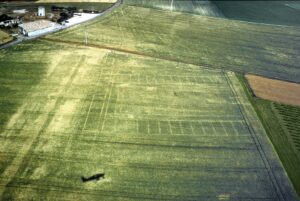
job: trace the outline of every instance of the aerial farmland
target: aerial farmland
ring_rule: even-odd
[[[90,20],[60,31],[20,42],[6,42],[0,52],[0,200],[185,200],[298,201],[300,192],[300,147],[299,105],[291,103],[289,89],[298,94],[300,78],[299,54],[300,44],[300,29],[298,25],[283,24],[284,19],[272,24],[236,19],[239,13],[228,15],[228,10],[213,2],[183,1],[129,1],[108,1],[88,1],[84,3],[97,3],[110,10]],[[266,79],[270,84],[270,89],[264,85]],[[286,96],[279,91],[283,86]],[[43,0],[42,4],[55,2]]]

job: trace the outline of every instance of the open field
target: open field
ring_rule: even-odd
[[[227,18],[231,19],[247,21],[251,22],[264,23],[279,25],[300,26],[300,1],[258,1],[260,0],[252,1],[229,1],[231,0],[221,1],[216,0],[212,1],[224,15]]]
[[[45,64],[40,61],[41,58],[29,56],[33,53],[30,50],[26,55],[23,51],[27,50],[26,45],[24,45],[18,49],[14,49],[14,53],[8,53],[1,51],[0,54],[0,104],[0,132],[2,132],[6,124],[13,114],[15,114],[23,99],[27,94],[30,90],[32,86],[36,85],[39,81],[42,75],[44,74]],[[15,61],[17,57],[21,61],[19,62]],[[19,51],[23,52],[24,54],[19,54]],[[8,58],[8,54],[14,55],[9,57]],[[42,49],[36,51],[42,51]],[[19,67],[22,66],[22,68]]]
[[[10,35],[5,32],[1,30],[0,31],[0,45],[8,42],[12,40],[13,39]]]
[[[290,105],[300,106],[300,84],[283,81],[279,80],[271,79],[259,76],[253,75],[248,75],[244,76],[246,77],[253,91],[256,96],[261,98],[279,103]]]
[[[253,96],[247,85],[246,78],[239,74],[239,78],[246,92],[249,99],[261,120],[269,137],[271,140],[286,170],[289,176],[293,183],[298,195],[300,195],[300,173],[299,169],[300,163],[300,118],[299,120],[300,112],[300,107],[279,104],[269,101],[260,99]]]
[[[223,15],[219,9],[212,3],[209,1],[188,0],[183,0],[185,1],[179,0],[150,0],[152,1],[146,0],[126,0],[125,3],[136,6],[140,6],[165,10],[170,10],[174,11],[191,13],[201,15],[219,17],[223,17]]]
[[[295,150],[297,151],[298,157],[300,160],[300,108],[298,107],[288,105],[276,104],[274,106],[277,112],[278,113],[279,113],[282,126],[286,131],[289,135],[290,143],[291,141],[293,145]]]
[[[296,200],[288,183],[278,159],[240,85],[234,74],[221,71],[206,69],[196,66],[115,51],[78,45],[40,41],[30,42],[1,51],[1,63],[8,57],[10,65],[19,71],[10,72],[10,68],[5,68],[10,75],[27,76],[26,63],[37,69],[44,69],[39,73],[43,76],[30,87],[28,94],[20,99],[22,103],[1,132],[0,193],[2,200],[34,200],[38,198],[44,200],[216,200]],[[88,176],[102,171],[106,172],[106,178],[98,182],[82,183],[80,179],[81,175]],[[18,80],[18,86],[28,88],[26,80]],[[29,62],[27,57],[39,59]],[[17,54],[21,59],[15,60]]]
[[[259,25],[208,17],[200,16],[177,12],[172,13],[168,11],[124,5],[111,14],[103,18],[97,19],[87,24],[75,27],[53,35],[48,36],[48,38],[76,42],[84,43],[85,39],[85,29],[88,36],[88,40],[90,44],[122,49],[125,51],[135,51],[148,56],[187,63],[195,64],[211,68],[228,69],[241,72],[250,72],[261,75],[295,81],[300,81],[300,58],[299,54],[300,44],[300,28]]]
[[[0,199],[6,200],[194,200],[293,201],[297,199],[278,158],[256,114],[235,74],[226,71],[253,72],[264,75],[299,81],[299,43],[300,37],[299,28],[286,28],[252,24],[199,16],[125,5],[105,17],[37,40],[29,42],[0,51],[0,63],[8,63],[10,68],[0,68],[7,75],[0,78],[8,89],[4,88],[0,98],[13,103],[7,113],[5,103],[0,109],[7,117],[1,121],[0,174]],[[100,172],[106,172],[106,179],[96,182],[82,183],[80,177],[93,175]],[[294,163],[290,162],[289,173],[298,191],[298,173]],[[289,146],[284,151],[295,154],[293,147]],[[6,91],[15,89],[8,97]],[[287,161],[294,158],[288,154]]]
[[[40,3],[67,3],[65,2],[72,3],[114,3],[118,1],[116,0],[38,0],[35,2]]]

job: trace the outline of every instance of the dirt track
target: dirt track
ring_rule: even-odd
[[[273,101],[290,105],[295,105],[300,106],[300,84],[277,80],[254,75],[246,75],[246,77],[253,91],[256,96],[261,98]]]

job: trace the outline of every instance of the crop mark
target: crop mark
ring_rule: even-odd
[[[114,67],[111,68],[109,79],[110,77],[109,81],[110,87],[109,85],[108,96],[107,100],[103,103],[103,105],[106,101],[106,106],[104,116],[102,122],[102,124],[100,132],[102,132],[105,124],[105,120],[107,115],[108,109],[110,102],[110,101],[112,90],[114,86],[114,77],[112,75],[114,71]],[[99,130],[99,123],[97,126],[97,130]]]
[[[119,104],[119,96],[120,90],[121,89],[117,88],[117,95],[114,107],[114,119],[117,115],[116,116],[117,111],[116,113],[117,110],[116,108],[117,108]]]
[[[147,134],[150,134],[150,129],[149,120],[145,121],[147,122]]]
[[[160,121],[158,121],[158,129],[160,135],[161,133]]]
[[[172,136],[173,134],[173,133],[170,121],[166,121],[168,122],[169,129]]]
[[[237,92],[232,83],[232,82],[227,73],[224,73],[224,75],[231,90],[232,95],[234,96],[240,113],[241,113],[242,116],[249,132],[255,144],[257,151],[260,155],[260,157],[263,163],[265,168],[267,171],[268,175],[273,187],[273,189],[276,193],[276,197],[280,200],[285,200],[283,197],[283,193],[282,193],[280,188],[279,187],[278,182],[270,166],[268,159],[264,150],[262,147],[261,143],[258,138],[257,135],[253,129],[253,127],[248,123],[249,121],[248,117],[244,113],[244,109]]]
[[[91,108],[95,97],[95,93],[92,97],[92,99],[90,103],[89,107],[85,120],[82,130],[83,131],[84,131],[86,124],[88,120]]]
[[[183,132],[182,123],[180,120],[179,123],[181,134],[185,133]]]
[[[27,138],[23,145],[18,151],[18,152],[10,165],[6,167],[4,171],[1,176],[5,178],[6,178],[6,180],[2,180],[0,184],[0,186],[4,186],[6,187],[13,179],[24,160],[32,150],[38,142],[41,135],[45,132],[48,127],[54,116],[54,111],[57,111],[63,99],[62,93],[63,93],[69,88],[73,81],[75,76],[78,74],[79,69],[84,61],[85,60],[85,56],[81,56],[80,60],[79,61],[75,67],[71,72],[68,80],[66,84],[62,86],[61,90],[60,91],[60,95],[56,98],[55,103],[52,109],[51,110],[53,114],[48,114],[42,126],[39,130],[38,132],[33,132],[30,138]],[[5,190],[5,188],[0,188],[0,197],[1,197]]]
[[[135,121],[136,123],[136,134],[139,134],[139,126],[137,118]]]
[[[225,127],[221,121],[220,123],[223,129],[226,136],[230,136],[229,135],[227,132]]]

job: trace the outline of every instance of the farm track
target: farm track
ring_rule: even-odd
[[[110,50],[125,53],[141,56],[150,58],[164,60],[174,62],[179,62],[179,63],[195,65],[200,66],[199,64],[194,63],[172,58],[168,57],[159,57],[149,54],[132,50],[124,49],[115,47],[107,46],[103,45],[91,44],[90,43],[86,44],[83,42],[70,41],[52,38],[40,38],[40,40],[45,41],[56,42],[63,43],[67,44],[74,45],[86,46],[96,48]]]

